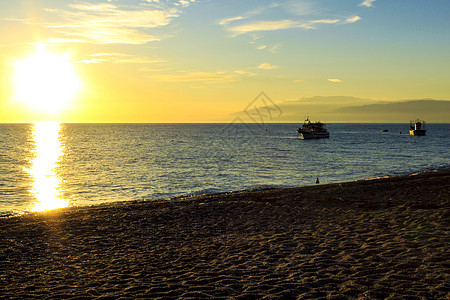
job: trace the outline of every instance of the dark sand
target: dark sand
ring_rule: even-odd
[[[151,298],[174,299],[180,298],[251,299],[315,299],[319,298],[338,299],[356,298],[367,299],[450,299],[449,274],[449,216],[450,172],[435,173],[307,187],[234,193],[154,202],[122,203],[100,207],[62,209],[50,212],[0,219],[0,298]]]

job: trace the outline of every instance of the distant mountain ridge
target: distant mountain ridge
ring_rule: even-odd
[[[357,115],[364,117],[364,120],[371,121],[376,121],[380,119],[386,119],[390,122],[397,118],[406,119],[414,119],[418,118],[425,119],[429,122],[450,122],[450,101],[425,99],[423,100],[409,100],[390,103],[382,103],[357,106],[347,106],[336,109],[335,112],[339,114],[344,114],[356,116]]]
[[[312,120],[320,120],[324,122],[353,122],[386,123],[400,123],[409,121],[418,118],[426,120],[427,122],[446,123],[450,123],[450,100],[420,99],[414,100],[382,101],[345,96],[327,97],[318,96],[307,98],[301,98],[297,100],[287,100],[267,105],[261,103],[259,107],[254,107],[245,111],[238,112],[233,114],[246,121],[256,120],[254,116],[258,116],[263,121],[265,117],[273,115],[271,111],[281,111],[278,117],[270,120],[266,118],[265,121],[272,122],[301,122],[306,116],[310,116]]]
[[[423,112],[433,112],[437,109],[448,109],[450,106],[450,101],[438,100],[407,100],[409,101],[404,101],[392,103],[386,103],[372,104],[357,106],[347,106],[340,108],[335,111],[340,112],[376,112],[374,111],[382,112],[386,112],[386,107],[397,112],[402,112],[406,111],[410,112],[414,112],[418,111]]]

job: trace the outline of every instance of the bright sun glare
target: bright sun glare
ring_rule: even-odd
[[[47,113],[55,114],[65,109],[75,96],[77,92],[81,87],[81,82],[76,74],[68,54],[61,55],[50,52],[43,45],[39,45],[35,53],[24,60],[16,61],[15,66],[15,75],[14,79],[15,87],[15,98],[25,103],[30,109],[37,110]]]

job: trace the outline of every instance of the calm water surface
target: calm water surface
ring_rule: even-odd
[[[450,124],[428,124],[427,136],[415,137],[408,135],[408,124],[329,124],[330,138],[317,140],[301,140],[296,133],[297,124],[101,124],[73,124],[39,123],[35,124],[0,124],[0,215],[8,215],[21,212],[43,210],[74,205],[89,205],[114,201],[151,200],[191,194],[213,193],[267,187],[282,187],[312,185],[318,176],[321,183],[339,182],[379,176],[406,174],[423,170],[450,168]],[[383,134],[380,129],[389,129]]]

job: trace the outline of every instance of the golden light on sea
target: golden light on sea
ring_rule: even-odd
[[[63,153],[63,147],[59,140],[60,124],[56,122],[42,122],[34,124],[33,133],[33,138],[35,145],[35,149],[31,151],[34,153],[31,168],[26,170],[31,176],[33,180],[33,185],[31,191],[37,201],[32,206],[31,211],[41,211],[67,207],[69,202],[62,197],[60,190],[61,179],[54,170],[58,161]]]

